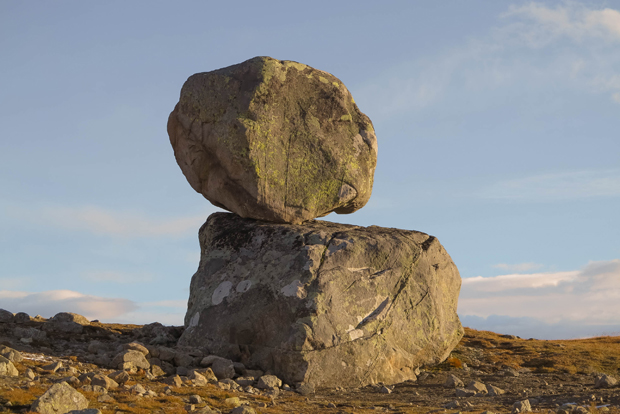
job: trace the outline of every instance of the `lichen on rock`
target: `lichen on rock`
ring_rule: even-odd
[[[347,214],[362,208],[370,198],[377,158],[377,139],[370,119],[360,111],[348,90],[339,79],[330,74],[297,62],[276,60],[268,57],[257,57],[242,63],[214,71],[192,75],[183,85],[179,102],[168,119],[168,132],[177,162],[191,186],[215,205],[244,217],[282,223],[298,224],[333,212]]]

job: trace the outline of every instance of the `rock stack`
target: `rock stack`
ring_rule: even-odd
[[[211,352],[275,374],[287,382],[315,386],[361,386],[378,382],[389,384],[415,379],[416,368],[444,361],[464,333],[456,312],[460,281],[459,271],[437,239],[424,233],[372,226],[367,228],[313,220],[330,213],[351,213],[364,206],[371,194],[378,147],[371,121],[361,112],[343,83],[332,75],[295,62],[258,57],[230,67],[191,76],[182,88],[180,100],[168,120],[168,131],[177,162],[192,187],[212,203],[233,213],[214,213],[198,232],[202,253],[198,270],[193,277],[181,345],[206,348]]]

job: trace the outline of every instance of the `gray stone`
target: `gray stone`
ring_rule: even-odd
[[[601,376],[597,378],[595,383],[594,388],[609,388],[614,386],[618,383],[617,379],[612,376],[606,375],[601,375]]]
[[[458,270],[437,239],[424,233],[372,226],[367,228],[320,221],[315,221],[302,226],[260,222],[225,213],[214,213],[200,230],[201,258],[199,269],[192,279],[184,332],[178,344],[188,346],[203,346],[215,353],[232,359],[239,357],[239,347],[247,348],[250,356],[247,365],[259,367],[276,375],[288,383],[308,382],[326,387],[359,386],[380,382],[391,384],[414,379],[416,367],[443,362],[463,335],[463,329],[456,313],[460,281]]]
[[[278,388],[282,386],[282,382],[277,376],[273,375],[265,375],[259,378],[259,379],[256,387],[260,389],[271,389]]]
[[[188,354],[184,353],[177,352],[174,358],[175,365],[179,367],[192,367],[194,358]]]
[[[0,309],[0,323],[13,323],[14,321],[14,314],[11,312],[4,309]]]
[[[23,312],[19,312],[14,315],[14,322],[19,324],[26,323],[31,321],[31,318],[27,313]]]
[[[230,414],[256,414],[256,411],[252,408],[246,405],[241,405],[231,410]]]
[[[130,376],[126,371],[122,370],[119,370],[107,375],[110,378],[119,384],[123,384],[128,381],[129,381],[131,377]]]
[[[181,387],[183,383],[179,375],[173,375],[163,380],[164,383],[170,385],[177,387]]]
[[[94,375],[91,380],[91,385],[96,386],[100,386],[106,389],[106,390],[111,388],[113,389],[118,387],[119,385],[117,382],[107,376],[103,375]]]
[[[44,370],[52,372],[56,372],[58,370],[63,367],[62,362],[60,361],[56,361],[49,364],[42,366],[41,368]]]
[[[483,393],[481,394],[485,394],[488,392],[487,389],[486,385],[481,382],[474,380],[473,380],[468,383],[466,389],[474,391],[478,394]]]
[[[505,394],[505,392],[504,390],[490,384],[486,384],[486,388],[489,396],[497,396]]]
[[[20,362],[24,359],[23,358],[22,354],[18,351],[7,346],[4,346],[0,345],[0,355],[1,355],[9,360],[9,361],[14,362]]]
[[[147,369],[150,367],[150,363],[147,360],[142,352],[134,350],[126,350],[116,355],[112,362],[113,366],[118,369],[131,370],[136,368]]]
[[[2,356],[0,356],[0,376],[18,376],[19,372],[18,371],[10,360]]]
[[[278,60],[267,57],[257,57],[239,64],[210,72],[194,74],[183,85],[179,102],[169,117],[167,129],[177,162],[192,188],[216,205],[244,217],[282,223],[301,223],[333,212],[347,214],[363,208],[371,194],[377,157],[377,139],[370,119],[360,111],[346,87],[333,75],[296,62]]]
[[[463,381],[454,375],[450,374],[444,383],[443,386],[447,388],[459,388],[464,386],[464,385]]]
[[[458,397],[472,397],[477,395],[477,393],[475,390],[467,389],[457,388],[455,392],[455,395]]]
[[[190,395],[189,400],[190,403],[193,404],[201,404],[203,401],[201,396],[196,394],[192,395]]]
[[[82,410],[88,408],[88,401],[85,396],[67,384],[67,383],[62,382],[53,385],[30,406],[30,411],[43,414],[52,414],[67,413],[72,410]]]
[[[67,312],[60,312],[62,313],[57,313],[54,317],[50,319],[50,322],[55,323],[61,323],[72,322],[77,323],[81,325],[86,326],[90,325],[90,321],[83,316],[75,313]]]
[[[176,351],[170,348],[164,347],[160,347],[159,350],[159,357],[162,361],[166,361],[168,362],[173,361],[176,355]]]
[[[526,399],[527,400],[517,401],[513,404],[512,413],[514,414],[527,412],[531,412],[532,410],[531,406],[530,401]]]
[[[143,345],[137,342],[130,342],[132,343],[123,344],[123,349],[128,350],[132,350],[140,352],[145,356],[149,355],[149,350]]]
[[[455,400],[456,401],[452,401],[444,405],[444,408],[449,409],[455,409],[461,406],[459,402]]]
[[[230,360],[222,358],[218,358],[212,363],[211,368],[216,377],[220,380],[225,379],[233,378],[235,376],[235,372],[233,362]]]

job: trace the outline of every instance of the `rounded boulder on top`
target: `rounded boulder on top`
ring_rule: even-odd
[[[194,74],[183,85],[179,101],[169,117],[168,132],[177,162],[191,186],[213,204],[244,217],[280,223],[299,224],[334,212],[342,214],[351,213],[363,207],[370,198],[377,158],[377,142],[371,120],[360,111],[349,91],[339,79],[328,73],[297,62],[277,60],[269,57],[256,57],[242,63],[214,71]]]

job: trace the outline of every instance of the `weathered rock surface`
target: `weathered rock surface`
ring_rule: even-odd
[[[296,62],[276,60],[268,57],[257,57],[242,63],[210,72],[194,74],[184,83],[179,102],[168,119],[168,132],[177,162],[191,186],[215,205],[236,213],[241,216],[275,222],[297,224],[331,213],[351,213],[366,205],[371,193],[377,156],[377,143],[371,120],[359,110],[350,93],[340,80],[330,74]]]
[[[49,414],[66,413],[72,410],[80,410],[88,408],[89,403],[85,396],[64,382],[52,385],[41,397],[39,397],[32,405],[29,411],[32,411],[43,414]]]
[[[185,331],[180,340],[181,345],[206,346],[212,353],[234,359],[247,358],[246,366],[257,366],[276,375],[289,384],[304,382],[324,386],[359,386],[375,382],[394,383],[415,378],[415,368],[443,361],[461,338],[463,331],[456,312],[460,281],[459,273],[446,251],[434,237],[419,232],[375,227],[368,228],[317,221],[302,226],[261,222],[226,213],[212,214],[200,231],[201,259],[198,271],[192,278]]]

